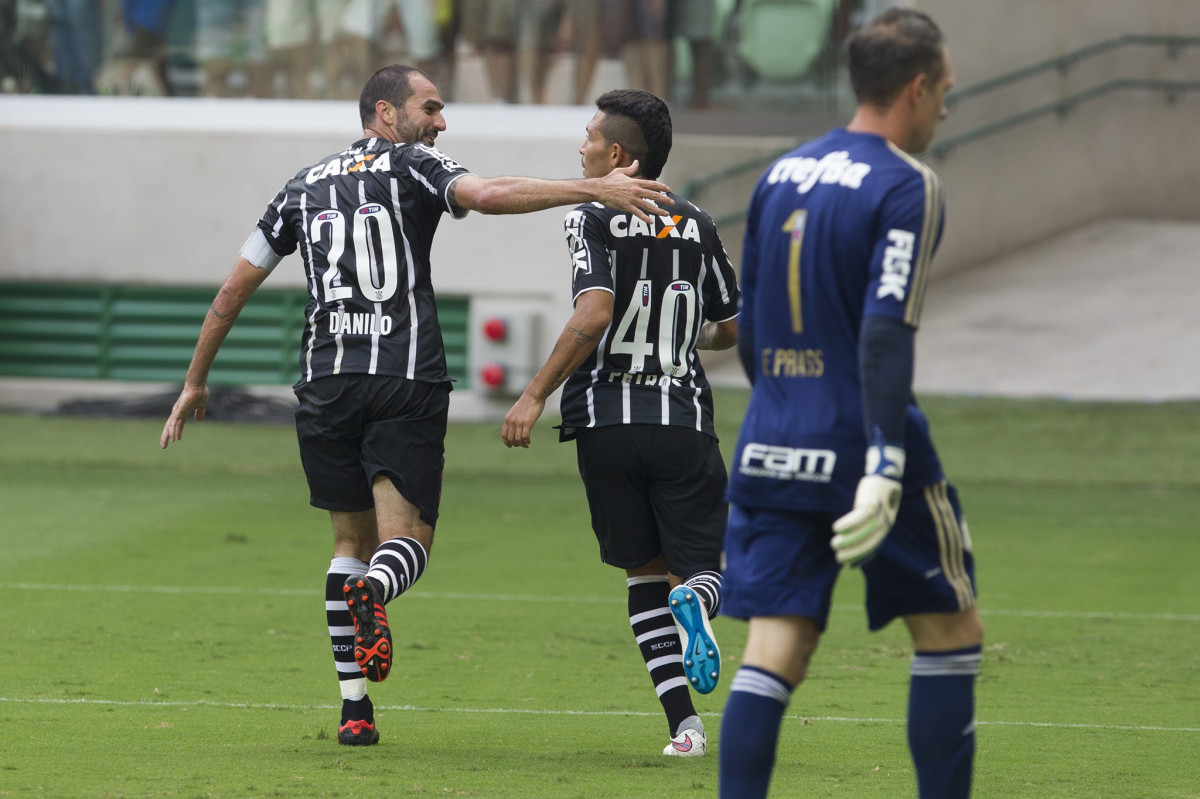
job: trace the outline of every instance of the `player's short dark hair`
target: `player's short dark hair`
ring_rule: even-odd
[[[641,175],[649,179],[658,179],[666,162],[672,145],[672,123],[669,110],[665,102],[652,93],[634,89],[623,89],[605,92],[596,101],[597,108],[604,113],[605,117],[600,126],[600,132],[607,143],[617,143],[639,162]]]
[[[846,42],[851,84],[858,102],[882,106],[890,104],[910,80],[923,73],[936,82],[942,78],[945,67],[943,34],[931,17],[914,9],[893,7],[853,33]]]
[[[428,75],[415,67],[396,64],[378,69],[366,82],[360,94],[359,103],[360,118],[364,129],[376,116],[375,105],[379,100],[385,100],[401,110],[413,92],[410,81],[413,74],[418,74],[429,79]]]

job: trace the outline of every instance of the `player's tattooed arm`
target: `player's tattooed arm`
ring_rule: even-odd
[[[598,339],[598,335],[588,332],[581,328],[568,326],[567,330],[575,334],[575,343],[580,346],[593,346]]]
[[[735,345],[737,341],[737,323],[736,318],[720,322],[704,321],[697,337],[696,349],[703,350],[722,350],[727,349]]]
[[[588,290],[578,297],[573,315],[561,332],[550,356],[506,415],[502,430],[502,439],[507,447],[529,447],[532,428],[542,413],[547,399],[595,350],[598,340],[611,322],[614,296],[611,292],[603,290]]]
[[[542,400],[548,399],[551,394],[566,380],[570,372],[564,369],[552,369],[546,376],[547,380],[538,393],[538,398]]]
[[[269,270],[259,268],[242,256],[221,287],[201,327],[192,359],[184,378],[184,387],[165,424],[160,439],[160,447],[165,448],[172,442],[180,440],[186,419],[190,416],[198,420],[203,418],[208,398],[207,378],[218,351],[247,301],[269,274]]]
[[[560,366],[556,367],[552,365],[545,376],[545,382],[539,385],[539,394],[541,399],[546,399],[565,382],[574,370]],[[590,333],[585,329],[568,325],[565,332],[574,335],[573,342],[575,346],[590,352],[594,349],[599,338],[598,334]]]
[[[548,368],[544,382],[539,381],[538,394],[540,399],[546,399],[565,382],[573,370],[560,365],[547,364]],[[599,339],[599,333],[590,333],[585,329],[567,324],[566,333],[573,334],[573,342],[575,346],[589,353],[594,349]]]

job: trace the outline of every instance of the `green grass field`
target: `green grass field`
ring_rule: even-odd
[[[355,750],[335,744],[338,695],[324,624],[322,588],[331,548],[327,515],[309,507],[291,427],[190,422],[183,442],[162,453],[156,446],[162,421],[105,421],[0,414],[0,797],[667,797],[716,796],[717,757],[671,761],[660,755],[667,731],[625,618],[623,575],[599,563],[571,447],[557,444],[547,418],[529,451],[505,451],[496,425],[451,427],[441,519],[430,569],[414,590],[389,607],[398,652],[395,674],[372,692],[383,737],[380,746]],[[978,695],[977,797],[1200,797],[1200,404],[1123,405],[931,398],[925,404],[951,480],[959,485],[975,545],[986,644]],[[831,627],[785,722],[772,795],[782,797],[912,797],[916,790],[903,736],[909,649],[898,624],[874,636],[866,632],[859,575],[847,572],[839,586]],[[740,621],[718,619],[726,672],[716,693],[696,699],[714,748],[719,746],[720,715],[746,632]],[[721,437],[730,454],[745,396],[718,393]]]

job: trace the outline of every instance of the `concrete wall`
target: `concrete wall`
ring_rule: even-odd
[[[1051,116],[964,146],[943,159],[930,161],[945,183],[949,214],[936,270],[949,271],[1001,257],[1019,247],[1098,218],[1117,216],[1189,220],[1200,218],[1200,158],[1196,158],[1195,132],[1200,126],[1200,92],[1187,93],[1170,105],[1160,93],[1125,89],[1080,106],[1064,117]],[[918,0],[913,4],[937,18],[947,37],[958,88],[1125,34],[1200,36],[1200,3],[1190,0],[1140,0],[1136,2],[1089,0],[963,2],[959,0]],[[1051,71],[1001,90],[963,101],[940,128],[937,141],[1119,78],[1200,81],[1200,47],[1186,48],[1173,57],[1162,48],[1128,46],[1081,62],[1064,73]]]
[[[937,264],[938,271],[951,271],[994,260],[1020,248],[1093,220],[1111,217],[1188,220],[1200,219],[1200,194],[1195,190],[1200,174],[1193,131],[1200,127],[1200,92],[1170,107],[1160,98],[1146,92],[1125,92],[1122,96],[1081,106],[1064,120],[1051,116],[996,137],[967,145],[941,162],[931,162],[945,183],[949,215]]]
[[[945,32],[960,85],[974,83],[1039,60],[1080,48],[1098,41],[1130,33],[1200,36],[1200,4],[1192,0],[1009,0],[914,0],[908,4],[931,14]]]
[[[103,98],[0,97],[0,153],[4,153],[0,197],[0,279],[65,280],[216,285],[229,273],[241,245],[275,193],[296,170],[348,145],[361,134],[354,104],[319,102]],[[569,306],[569,271],[561,224],[565,208],[521,216],[489,217],[474,213],[461,222],[444,217],[433,251],[435,287],[446,293],[513,293],[559,299]],[[480,175],[526,174],[552,178],[580,176],[578,151],[591,109],[571,107],[508,108],[488,106],[452,106],[446,112],[449,128],[438,140],[443,151]],[[679,187],[691,176],[781,148],[788,139],[699,137],[680,135],[664,179]],[[286,259],[267,286],[304,286],[300,259]]]

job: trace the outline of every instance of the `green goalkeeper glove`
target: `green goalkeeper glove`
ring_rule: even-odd
[[[887,445],[880,441],[867,450],[866,473],[858,483],[853,510],[835,521],[833,527],[834,535],[831,544],[839,563],[860,566],[874,554],[894,524],[901,501],[902,487],[900,480],[905,467],[905,452],[902,447]]]

